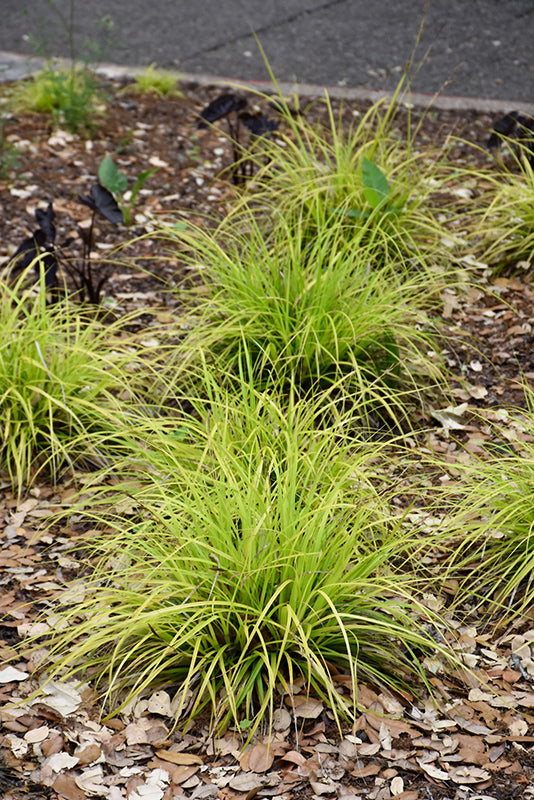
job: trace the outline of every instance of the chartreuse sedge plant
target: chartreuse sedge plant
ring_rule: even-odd
[[[487,188],[481,199],[482,213],[477,215],[477,223],[473,230],[478,258],[494,268],[497,272],[508,266],[515,266],[522,262],[524,267],[530,268],[534,262],[534,170],[525,153],[520,147],[516,157],[519,167],[517,171],[499,172],[497,176],[486,176]]]
[[[245,213],[222,223],[217,231],[189,226],[172,235],[179,240],[180,258],[204,280],[203,292],[194,291],[190,296],[194,325],[178,349],[179,357],[175,368],[185,372],[204,355],[224,370],[237,374],[249,370],[259,385],[294,386],[302,393],[315,392],[336,383],[348,395],[360,390],[360,414],[379,400],[396,417],[409,402],[408,394],[437,382],[440,372],[439,358],[431,351],[428,319],[424,308],[431,308],[432,284],[418,276],[397,275],[373,268],[373,245],[353,244],[346,234],[347,219],[335,213],[311,238],[306,235],[306,220],[280,218],[267,234],[254,213]]]
[[[500,624],[531,608],[534,600],[534,510],[532,502],[534,491],[534,396],[531,389],[526,388],[527,410],[502,411],[502,422],[494,428],[496,437],[502,442],[497,451],[462,466],[460,476],[464,490],[462,499],[449,518],[449,530],[459,543],[451,561],[450,575],[460,584],[458,600],[461,608],[466,599],[495,614]],[[515,447],[508,443],[515,436]]]
[[[394,126],[397,94],[389,101],[378,101],[361,117],[348,123],[342,112],[337,119],[328,96],[325,100],[327,123],[311,124],[304,116],[291,114],[285,100],[279,99],[287,133],[278,131],[276,136],[264,141],[258,155],[259,171],[251,184],[252,201],[255,205],[260,199],[271,208],[277,208],[281,214],[267,217],[266,224],[275,224],[282,217],[297,215],[305,220],[311,236],[323,225],[332,224],[332,215],[337,214],[346,221],[345,234],[355,248],[364,247],[373,267],[392,267],[398,272],[414,268],[433,268],[442,258],[440,240],[444,233],[435,204],[435,198],[450,171],[447,167],[446,146],[434,151],[426,145],[424,151],[415,146],[417,128],[412,133],[409,119],[405,139]]]
[[[33,263],[13,285],[0,283],[0,467],[19,491],[42,473],[54,479],[62,470],[87,461],[101,463],[105,456],[120,450],[119,430],[128,412],[132,412],[150,370],[149,361],[138,358],[135,338],[125,332],[131,319],[104,324],[84,310],[67,302],[47,304],[43,269],[38,287],[23,288],[33,273]]]
[[[434,619],[417,600],[417,581],[410,572],[392,564],[403,564],[412,544],[400,525],[391,519],[365,476],[372,452],[351,449],[328,433],[314,431],[313,416],[297,403],[289,410],[276,394],[258,391],[249,383],[229,394],[219,387],[219,375],[206,379],[206,402],[193,402],[193,413],[179,421],[155,420],[141,448],[132,435],[132,456],[118,486],[106,497],[107,509],[92,496],[84,513],[104,525],[108,532],[91,539],[97,564],[93,577],[84,580],[84,598],[62,608],[63,624],[54,623],[46,637],[48,677],[89,679],[105,699],[108,712],[115,713],[136,698],[163,686],[172,694],[177,723],[185,725],[206,709],[210,712],[214,732],[232,724],[252,735],[259,723],[271,719],[277,694],[287,695],[291,705],[291,686],[299,677],[332,708],[337,718],[354,719],[358,712],[357,682],[368,680],[383,686],[414,688],[425,680],[417,649],[445,650],[435,643],[423,624]],[[349,677],[352,691],[339,693],[334,676],[340,672]],[[126,499],[130,515],[120,513],[120,499]]]
[[[141,94],[154,94],[160,97],[182,96],[182,92],[178,89],[179,79],[177,74],[157,67],[155,63],[152,63],[135,76],[135,80],[133,84],[129,84],[125,90],[135,92]]]

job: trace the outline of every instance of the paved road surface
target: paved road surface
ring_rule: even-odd
[[[269,78],[252,31],[258,36],[277,79],[322,85],[379,89],[393,89],[413,50],[425,9],[425,0],[84,0],[76,0],[73,28],[78,55],[85,39],[102,45],[107,35],[102,21],[111,20],[110,41],[101,53],[101,60],[129,65],[145,65],[152,62],[195,75],[205,74],[249,80]],[[423,64],[412,81],[414,91],[479,98],[498,98],[513,104],[534,102],[534,0],[430,0],[423,33],[413,64]],[[35,52],[31,39],[46,44],[46,55],[69,55],[67,36],[52,8],[53,3],[68,17],[71,0],[1,0],[0,50],[29,54]]]

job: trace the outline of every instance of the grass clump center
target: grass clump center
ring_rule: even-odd
[[[247,212],[223,223],[216,232],[190,226],[178,234],[182,258],[204,283],[204,291],[190,294],[191,333],[185,337],[177,351],[177,368],[185,382],[203,357],[224,375],[251,375],[258,386],[294,389],[304,398],[336,386],[342,403],[350,403],[354,420],[368,422],[368,411],[381,406],[392,421],[406,416],[406,409],[424,387],[434,387],[442,378],[440,359],[433,350],[431,330],[432,284],[418,275],[407,276],[392,264],[388,270],[375,269],[369,248],[352,243],[346,233],[346,222],[335,214],[309,238],[303,222],[280,219],[272,232],[266,232],[254,213]]]

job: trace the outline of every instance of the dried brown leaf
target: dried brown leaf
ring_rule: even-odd
[[[240,792],[250,792],[261,787],[262,783],[261,779],[253,773],[240,773],[230,780],[228,785],[233,789]]]
[[[49,734],[49,730],[48,726],[44,725],[39,727],[30,729],[25,733],[23,738],[29,743],[35,744],[36,743],[40,743],[47,739]]]
[[[104,776],[102,764],[96,764],[82,771],[81,775],[75,775],[74,778],[76,784],[84,792],[86,797],[97,796],[108,790],[104,783]]]
[[[366,756],[370,756],[374,755],[379,752],[381,748],[381,744],[378,742],[374,743],[364,744],[358,746],[358,755]]]
[[[253,772],[260,773],[268,771],[272,765],[274,760],[274,754],[273,747],[263,743],[259,743],[253,747],[249,754],[249,767]]]
[[[86,800],[87,796],[85,792],[80,788],[77,785],[73,777],[66,773],[61,773],[54,779],[53,787],[56,793],[64,800]]]
[[[208,755],[214,755],[221,756],[233,754],[237,754],[240,752],[242,745],[240,739],[236,736],[232,734],[227,734],[226,736],[212,740],[208,746],[207,751]]]
[[[94,742],[86,745],[78,747],[74,752],[74,755],[78,758],[80,765],[87,765],[99,759],[102,753],[100,746]]]
[[[283,731],[289,728],[291,724],[291,716],[288,710],[284,708],[279,708],[274,711],[273,716],[273,726],[274,730],[279,731]]]
[[[150,713],[157,714],[168,717],[172,717],[173,713],[171,709],[171,700],[169,694],[165,691],[161,690],[152,694],[148,701],[148,710]]]
[[[392,739],[390,731],[385,722],[382,722],[379,731],[379,738],[381,746],[385,750],[391,750],[392,746]]]
[[[335,783],[330,783],[328,784],[320,782],[310,780],[310,785],[316,795],[328,795],[337,793],[339,786]]]
[[[43,754],[45,758],[55,753],[59,752],[63,749],[65,742],[64,737],[60,734],[56,734],[45,741],[41,743],[40,747]]]
[[[164,761],[170,762],[179,765],[189,766],[194,765],[202,765],[203,761],[201,757],[194,754],[182,752],[175,752],[168,750],[160,749],[156,751],[155,755]]]
[[[369,764],[364,767],[360,768],[356,768],[350,772],[351,776],[359,778],[363,778],[371,776],[376,775],[382,770],[381,766],[377,764]]]
[[[316,719],[324,710],[324,706],[322,702],[314,698],[297,696],[293,698],[293,709],[296,716],[299,717],[309,719]]]
[[[417,758],[416,760],[419,765],[424,772],[431,778],[435,780],[441,781],[448,780],[449,774],[442,769],[433,765],[432,763],[426,762],[421,759]]]
[[[290,750],[282,756],[283,761],[288,761],[299,766],[304,766],[308,760],[299,752],[294,750]]]
[[[466,784],[479,783],[488,780],[491,776],[488,771],[472,766],[463,765],[456,767],[451,767],[449,771],[449,776],[452,781],[459,784]]]

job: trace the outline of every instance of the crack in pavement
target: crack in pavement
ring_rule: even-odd
[[[274,23],[270,23],[256,29],[251,27],[250,31],[246,33],[241,33],[227,39],[211,46],[196,51],[183,57],[180,61],[182,63],[202,55],[213,53],[222,48],[254,36],[259,37],[263,34],[294,22],[305,16],[313,14],[318,11],[322,11],[330,9],[340,5],[345,5],[351,0],[329,0],[329,1],[309,9],[304,9],[288,16]]]

